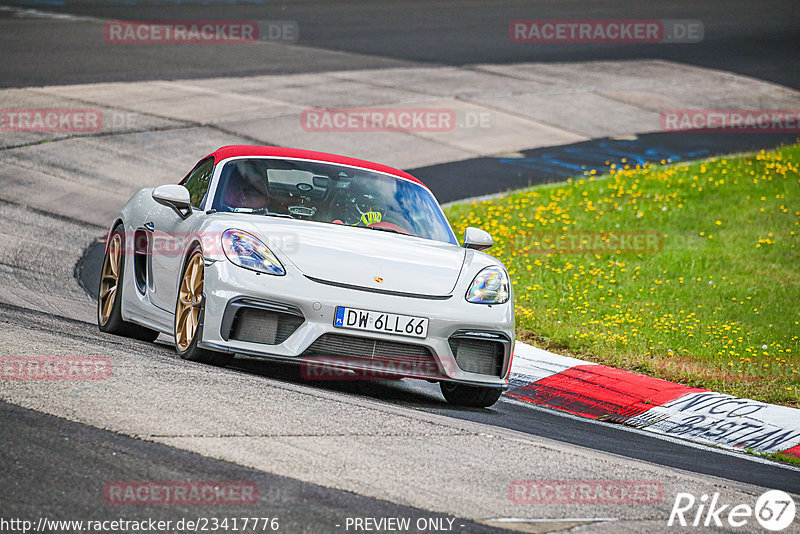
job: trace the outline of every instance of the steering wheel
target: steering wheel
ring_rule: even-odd
[[[364,226],[369,226],[374,223],[382,221],[382,213],[374,210],[366,206],[370,206],[374,196],[365,194],[360,196],[366,201],[364,211],[359,204],[359,197],[352,197],[349,202],[350,206],[357,213],[358,219],[350,225],[355,226],[363,223]]]

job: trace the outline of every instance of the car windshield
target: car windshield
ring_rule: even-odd
[[[457,244],[451,229],[435,199],[427,189],[411,181],[363,169],[308,161],[265,158],[250,158],[230,161],[222,169],[212,208],[219,212],[231,212],[280,217],[373,229]]]

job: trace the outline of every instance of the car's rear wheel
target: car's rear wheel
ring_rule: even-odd
[[[195,250],[190,256],[187,262],[182,275],[175,310],[174,332],[176,349],[182,359],[219,366],[225,366],[233,359],[232,355],[211,351],[197,347],[202,337],[204,314],[204,260],[200,250]]]
[[[124,256],[125,244],[122,226],[118,225],[111,234],[104,258],[99,285],[98,295],[97,318],[99,329],[104,332],[151,342],[157,338],[159,333],[157,331],[124,321],[121,314],[122,294],[122,289],[124,285]]]
[[[498,388],[475,386],[454,383],[452,382],[440,382],[440,387],[443,395],[448,402],[455,405],[470,407],[489,407],[496,403],[502,394],[502,390]]]

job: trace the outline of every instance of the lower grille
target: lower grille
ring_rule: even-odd
[[[273,345],[281,344],[298,329],[303,322],[303,318],[295,315],[254,308],[240,308],[236,314],[230,332],[230,339],[241,341]]]
[[[393,371],[410,376],[442,376],[438,364],[431,350],[423,346],[411,344],[336,334],[323,334],[302,353],[301,357],[319,359],[327,359],[341,363],[351,362],[359,366],[363,366],[389,373]]]
[[[463,371],[496,376],[501,376],[502,367],[504,355],[504,344],[499,342],[478,339],[462,338],[449,338],[449,345],[455,357],[457,364]]]

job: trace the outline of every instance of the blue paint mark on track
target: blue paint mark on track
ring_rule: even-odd
[[[642,134],[632,139],[617,139],[605,138],[567,145],[527,150],[523,151],[521,157],[479,158],[409,170],[427,184],[441,202],[497,193],[538,184],[561,181],[595,170],[600,175],[614,164],[619,168],[624,158],[629,165],[693,160],[726,154],[772,148],[797,142],[800,138],[797,134],[674,133]]]

